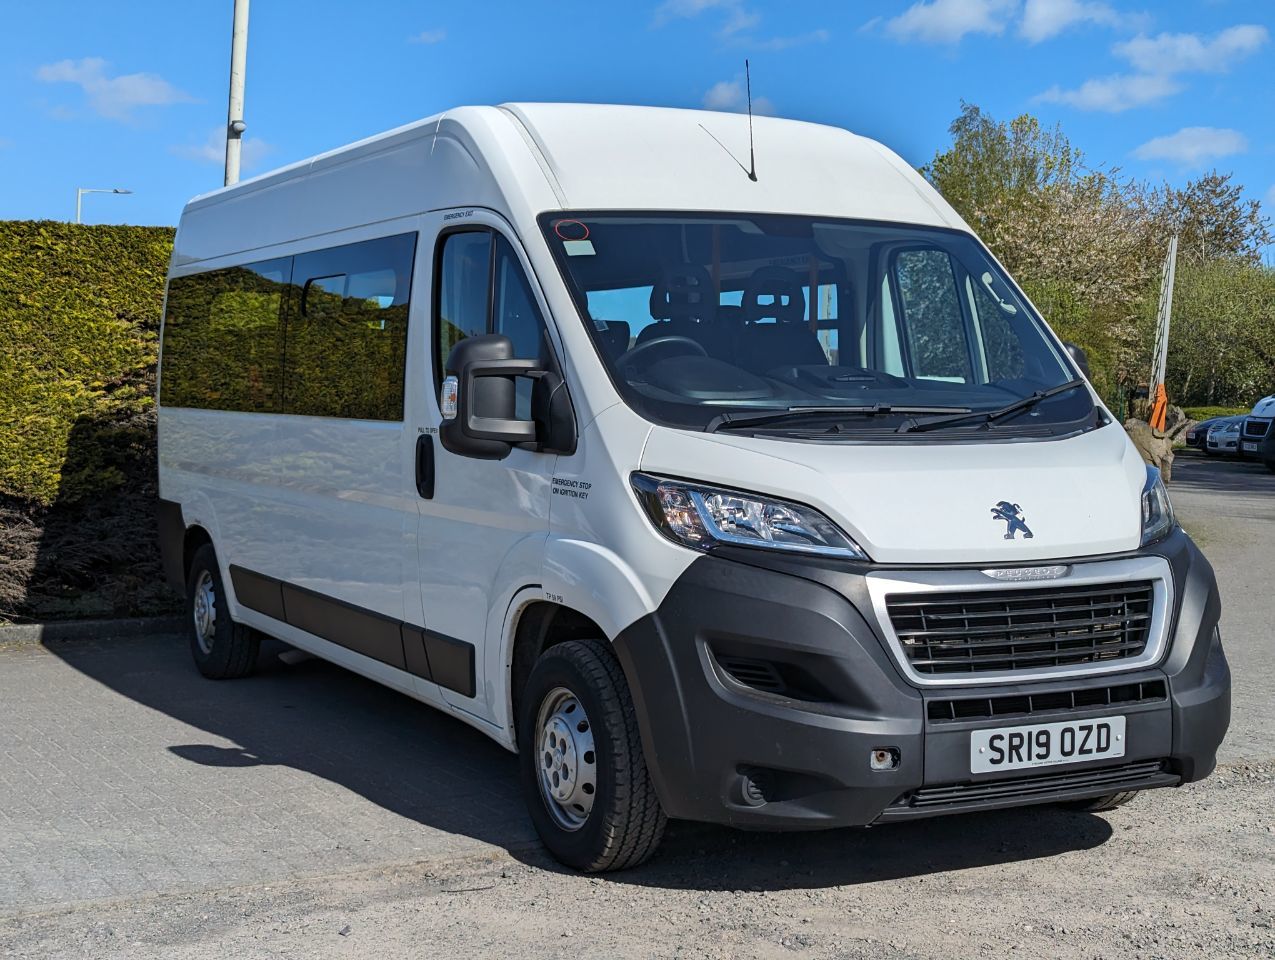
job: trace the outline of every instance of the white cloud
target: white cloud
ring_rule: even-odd
[[[1128,60],[1135,68],[1146,73],[1175,74],[1192,72],[1217,73],[1226,71],[1236,62],[1253,54],[1269,40],[1269,33],[1266,27],[1257,25],[1238,25],[1222,31],[1211,38],[1204,38],[1196,34],[1174,34],[1162,33],[1155,37],[1138,36],[1128,41],[1116,44],[1113,49],[1116,55]]]
[[[1035,99],[1043,102],[1058,103],[1084,110],[1116,113],[1154,102],[1179,92],[1182,88],[1181,84],[1168,76],[1160,75],[1115,75],[1086,81],[1079,88],[1067,90],[1056,85],[1038,95]]]
[[[708,11],[714,11],[722,17],[716,33],[718,38],[734,45],[756,49],[777,51],[816,42],[824,42],[831,36],[827,30],[820,28],[807,33],[759,39],[749,34],[763,21],[761,14],[748,6],[741,0],[666,0],[655,10],[654,25],[660,27],[679,19],[693,19]]]
[[[1207,161],[1233,155],[1244,152],[1248,146],[1247,138],[1235,129],[1206,127],[1185,127],[1173,134],[1154,138],[1142,144],[1132,152],[1135,157],[1145,160],[1162,160],[1171,162],[1183,167],[1196,167]]]
[[[203,143],[176,145],[169,148],[172,154],[187,159],[209,164],[223,165],[225,160],[225,127],[219,126],[212,129]],[[274,151],[274,146],[258,138],[244,137],[241,147],[241,168],[247,171],[255,167],[268,155]]]
[[[1265,26],[1241,25],[1221,31],[1210,39],[1194,34],[1161,34],[1155,37],[1140,36],[1114,45],[1113,52],[1128,61],[1139,72],[1089,80],[1076,89],[1066,90],[1056,85],[1034,98],[1040,101],[1066,104],[1083,110],[1118,112],[1157,101],[1181,91],[1184,85],[1176,78],[1184,74],[1225,72],[1234,63],[1254,53],[1268,41],[1269,34]]]
[[[1019,34],[1033,44],[1041,42],[1057,35],[1077,24],[1089,23],[1116,27],[1121,21],[1120,15],[1105,2],[1087,2],[1083,0],[1027,0],[1019,27]]]
[[[703,103],[706,109],[728,112],[747,112],[747,97],[744,77],[738,76],[731,81],[720,81],[712,86],[704,95]],[[774,114],[773,102],[764,97],[754,97],[753,102],[753,113],[761,115]]]
[[[408,38],[408,42],[417,44],[432,45],[442,42],[446,37],[446,30],[441,29],[432,29],[423,31]]]
[[[744,6],[743,0],[666,0],[655,11],[655,26],[662,26],[673,20],[680,19],[694,19],[706,11],[713,10],[724,14],[724,19],[718,35],[726,39],[751,29],[761,21],[761,14]]]
[[[915,3],[901,14],[885,22],[884,30],[897,40],[916,40],[927,43],[957,43],[965,36],[972,33],[1001,34],[1017,10],[1019,0],[930,0]]]
[[[783,36],[775,37],[764,40],[748,41],[748,46],[755,49],[778,51],[813,43],[823,43],[828,41],[831,35],[828,30],[820,28],[804,34],[789,36]]]
[[[72,83],[81,87],[91,108],[101,116],[117,120],[129,120],[136,108],[146,106],[161,106],[190,101],[191,97],[158,75],[145,73],[108,76],[106,60],[94,57],[77,60],[68,59],[38,67],[36,78],[47,83]]]

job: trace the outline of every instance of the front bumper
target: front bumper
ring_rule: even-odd
[[[1080,798],[1199,780],[1210,772],[1230,718],[1230,677],[1217,629],[1219,601],[1212,569],[1181,530],[1148,550],[1168,559],[1176,586],[1168,652],[1159,664],[1134,671],[1038,682],[921,689],[905,680],[881,641],[861,572],[797,560],[778,560],[747,551],[701,557],[690,566],[656,612],[624,630],[614,643],[633,691],[649,767],[667,813],[674,817],[765,829],[812,829]],[[1127,717],[1126,755],[1118,760],[978,776],[969,773],[969,736],[972,729],[1113,715]],[[954,721],[938,701],[1027,698],[1047,706],[1041,710]],[[898,761],[891,769],[872,770],[870,756],[882,749]],[[1058,710],[1058,699],[1066,693],[1084,705]]]

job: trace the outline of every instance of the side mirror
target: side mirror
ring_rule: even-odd
[[[1086,379],[1092,379],[1086,352],[1081,347],[1071,342],[1065,342],[1064,346],[1072,360],[1079,369]]]
[[[445,377],[439,404],[444,417],[438,434],[443,447],[451,452],[480,459],[503,459],[516,444],[537,444],[540,449],[563,453],[574,452],[576,438],[574,413],[562,379],[556,372],[542,369],[539,360],[515,359],[511,340],[504,335],[492,334],[465,338],[453,348],[445,364]],[[517,378],[534,379],[531,403],[533,420],[517,418]]]

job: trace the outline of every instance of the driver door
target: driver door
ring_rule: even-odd
[[[508,603],[521,588],[539,585],[549,522],[550,485],[557,455],[516,447],[502,460],[477,459],[446,450],[438,441],[437,431],[442,420],[437,397],[448,353],[461,339],[496,332],[511,338],[518,358],[550,361],[552,351],[544,319],[545,311],[527,262],[505,221],[487,211],[471,210],[431,214],[439,231],[434,256],[430,378],[423,440],[433,447],[433,496],[420,496],[417,542],[420,589],[431,669],[449,704],[489,720],[495,715],[488,696],[502,696],[500,640]],[[518,384],[517,416],[527,420],[531,415],[531,380]],[[457,212],[463,216],[463,226],[447,227]],[[432,234],[427,224],[421,236]]]

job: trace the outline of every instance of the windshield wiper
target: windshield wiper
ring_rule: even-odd
[[[794,406],[781,410],[764,410],[722,413],[713,418],[703,429],[710,433],[742,426],[752,426],[798,419],[820,418],[824,419],[849,414],[868,416],[887,414],[954,414],[964,416],[973,412],[968,408],[940,406],[895,406],[885,402],[870,405],[810,406]]]
[[[1035,406],[1046,399],[1086,385],[1084,379],[1077,379],[1054,387],[1034,393],[1000,408],[989,411],[970,411],[960,414],[919,421],[909,420],[897,428],[899,433],[919,432],[938,428],[967,420],[973,417],[981,417],[984,424],[988,424]]]

